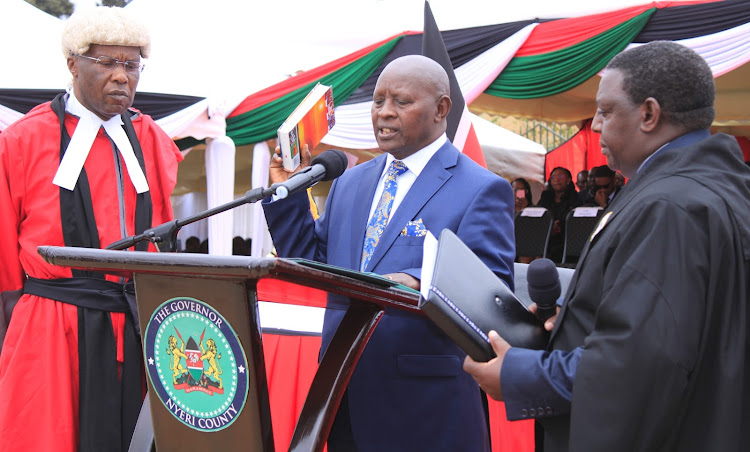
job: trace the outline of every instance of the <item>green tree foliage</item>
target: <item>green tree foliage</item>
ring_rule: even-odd
[[[131,0],[102,0],[101,5],[104,6],[110,6],[123,7],[128,4]]]
[[[27,2],[41,10],[53,16],[60,18],[64,18],[70,16],[73,12],[74,6],[70,0],[26,0]]]

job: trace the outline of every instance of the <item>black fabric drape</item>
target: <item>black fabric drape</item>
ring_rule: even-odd
[[[157,120],[184,109],[205,99],[201,97],[154,93],[137,92],[134,99],[133,107]],[[53,100],[58,94],[63,94],[65,90],[43,89],[0,89],[0,105],[25,114],[38,105]]]
[[[447,31],[441,32],[447,50],[454,68],[462,65],[511,36],[522,28],[535,21],[524,21]],[[372,100],[372,96],[377,79],[385,66],[395,59],[407,55],[422,55],[422,33],[404,36],[394,47],[381,64],[364,83],[357,88],[342,104],[353,104]]]
[[[646,25],[639,34],[634,38],[633,43],[645,43],[657,40],[681,40],[715,33],[735,27],[750,22],[750,2],[734,0],[691,5],[676,6],[658,9],[654,12]]]

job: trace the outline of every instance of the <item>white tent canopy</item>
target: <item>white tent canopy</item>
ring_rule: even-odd
[[[138,91],[206,97],[205,101],[157,122],[173,137],[207,138],[206,161],[216,162],[207,173],[209,207],[231,201],[232,190],[226,175],[234,165],[234,152],[225,135],[225,117],[247,96],[282,80],[300,70],[309,70],[406,30],[422,31],[424,0],[281,0],[273,2],[240,2],[232,0],[133,0],[126,8],[147,24],[152,34],[152,54],[138,86]],[[0,27],[4,42],[11,43],[24,39],[23,45],[7,46],[5,54],[13,69],[0,72],[0,88],[57,89],[65,87],[70,79],[59,44],[62,23],[21,0],[2,0]],[[591,6],[590,2],[561,2],[545,0],[509,3],[492,0],[431,0],[430,5],[439,26],[444,30],[494,24],[538,17],[549,18],[583,15],[644,3],[640,0],[617,0]],[[531,182],[542,179],[543,154],[539,148],[531,149],[529,143],[512,140],[497,126],[484,124],[476,117],[474,122],[490,168],[505,175],[526,176]],[[231,252],[232,221],[230,212],[209,234],[212,252],[224,254]],[[15,117],[0,106],[0,128]]]

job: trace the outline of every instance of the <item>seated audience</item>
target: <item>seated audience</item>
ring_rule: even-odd
[[[528,207],[532,207],[533,205],[530,185],[526,179],[522,178],[514,179],[511,184],[514,190],[515,206],[515,212],[517,213]]]
[[[624,176],[621,172],[617,171],[618,172],[615,172],[614,180],[615,186],[619,187],[623,187],[626,183],[626,180]]]
[[[245,240],[240,236],[234,236],[232,244],[232,254],[235,255],[246,255],[244,256],[250,255],[249,250],[246,245]]]
[[[589,196],[583,203],[584,206],[598,206],[606,208],[619,191],[621,187],[615,185],[615,172],[606,165],[594,167],[591,172],[594,178],[594,183]]]
[[[201,243],[200,239],[196,236],[191,236],[186,239],[185,243],[185,247],[183,252],[190,253],[200,253],[200,247]]]
[[[568,169],[561,167],[556,167],[551,172],[548,184],[548,188],[543,192],[537,206],[546,208],[552,213],[554,221],[548,247],[548,258],[556,262],[561,262],[564,245],[564,227],[565,217],[570,210],[581,205],[575,185],[572,181],[572,175]]]
[[[578,194],[579,200],[583,203],[588,195],[590,186],[589,181],[589,170],[582,170],[577,174],[576,185],[578,189]]]
[[[530,185],[526,179],[522,178],[514,179],[511,184],[514,191],[515,205],[515,213],[517,214],[527,207],[532,207],[534,206],[532,201]],[[535,258],[531,256],[517,256],[515,261],[522,263],[529,263]]]

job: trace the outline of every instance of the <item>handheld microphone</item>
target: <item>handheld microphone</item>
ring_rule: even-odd
[[[322,180],[325,181],[334,179],[342,175],[348,165],[348,160],[346,156],[342,151],[336,150],[327,150],[322,153],[313,159],[310,166],[303,169],[289,178],[286,182],[273,184],[271,188],[275,190],[275,194],[278,199],[283,199],[296,192],[307,189]]]
[[[529,265],[527,271],[527,287],[530,298],[538,306],[537,315],[543,323],[557,313],[557,300],[561,293],[561,289],[558,271],[553,261],[549,259],[544,258],[533,260]]]

